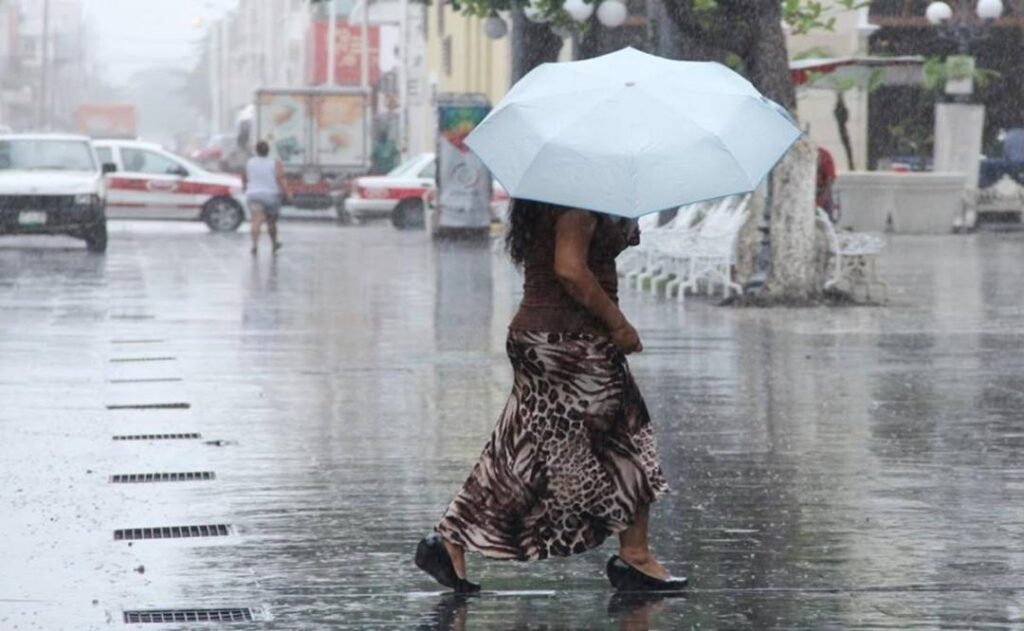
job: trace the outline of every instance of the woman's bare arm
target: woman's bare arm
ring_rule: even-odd
[[[617,347],[625,353],[637,352],[643,349],[639,337],[622,312],[601,286],[587,264],[589,249],[597,224],[597,219],[590,213],[580,210],[572,210],[563,213],[558,217],[555,227],[555,242],[554,271],[567,292],[579,303],[607,326]]]

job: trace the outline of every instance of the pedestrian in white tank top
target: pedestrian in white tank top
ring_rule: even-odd
[[[256,146],[256,155],[247,161],[243,176],[243,183],[252,218],[251,226],[252,244],[251,252],[256,255],[258,248],[258,242],[262,223],[267,222],[267,230],[275,252],[280,249],[281,245],[277,238],[277,221],[281,207],[288,197],[287,183],[284,177],[283,163],[269,156],[269,144],[264,141],[259,141]]]

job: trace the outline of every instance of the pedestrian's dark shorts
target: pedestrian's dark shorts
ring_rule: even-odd
[[[278,219],[280,212],[282,203],[280,194],[252,193],[246,196],[251,211],[262,210],[270,219]]]

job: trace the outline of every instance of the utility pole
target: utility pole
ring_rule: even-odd
[[[222,66],[221,53],[222,21],[217,21],[209,29],[208,52],[209,59],[208,66],[210,99],[210,135],[220,132],[222,88],[222,79],[221,74]]]
[[[48,90],[49,92],[50,50],[49,23],[50,0],[43,0],[43,9],[41,43],[41,78],[40,93],[37,105],[38,111],[37,115],[39,128],[44,129],[49,127],[49,114],[48,109],[49,99]]]
[[[399,104],[398,137],[399,147],[403,160],[405,155],[408,144],[407,138],[408,112],[409,52],[410,35],[409,28],[409,0],[401,0],[400,26],[401,52],[398,75],[399,85]]]
[[[361,33],[360,41],[361,45],[360,58],[361,62],[360,75],[360,84],[363,91],[368,93],[369,85],[369,50],[370,50],[368,38],[369,32],[369,10],[370,0],[362,0]]]
[[[329,0],[327,38],[327,62],[326,66],[327,70],[326,84],[332,86],[336,85],[337,61],[337,7],[336,0]]]

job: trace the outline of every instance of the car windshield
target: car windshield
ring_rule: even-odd
[[[24,139],[26,140],[0,140],[0,170],[46,170],[91,171],[97,170],[88,142],[72,140]]]
[[[406,161],[398,166],[388,173],[388,177],[399,177],[411,175],[417,172],[424,162],[424,155],[420,155]]]
[[[181,156],[177,154],[173,154],[176,160],[181,163],[187,169],[191,172],[196,173],[205,173],[206,169],[189,159],[185,157]]]

